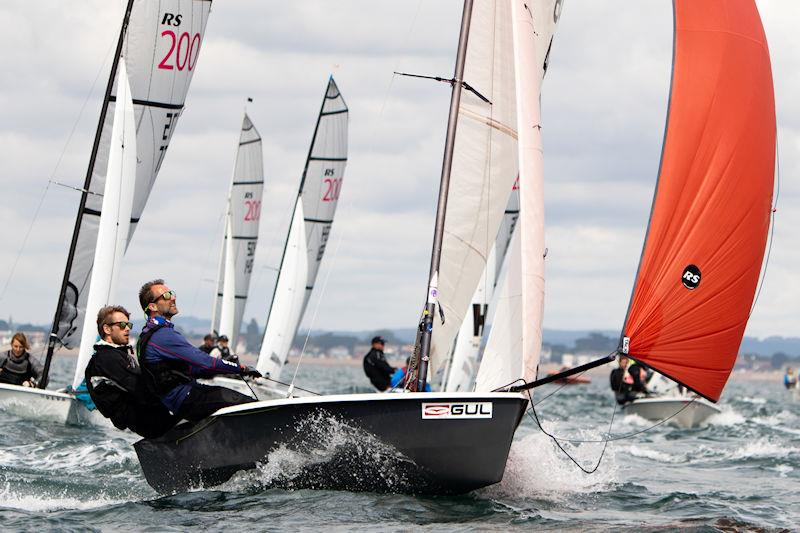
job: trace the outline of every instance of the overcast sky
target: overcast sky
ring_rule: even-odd
[[[447,84],[392,76],[393,70],[451,76],[461,9],[459,0],[344,0],[338,1],[216,0],[213,5],[198,66],[183,115],[125,262],[118,301],[134,311],[138,287],[149,278],[164,277],[178,293],[182,314],[210,317],[224,209],[245,98],[254,98],[247,110],[263,137],[266,184],[259,246],[246,316],[264,324],[290,214],[328,74],[333,74],[350,108],[350,152],[336,220],[317,284],[304,324],[313,328],[358,330],[385,327],[414,327],[424,301],[449,95]],[[618,329],[622,326],[641,249],[659,162],[671,70],[672,9],[670,0],[566,0],[543,90],[543,137],[545,146],[547,245],[545,327]],[[0,317],[43,324],[52,320],[80,193],[47,182],[82,185],[124,1],[2,0],[0,11],[0,150],[3,208],[0,215]],[[774,242],[763,290],[748,327],[748,335],[800,335],[800,183],[800,45],[795,35],[800,19],[800,1],[768,0],[760,2],[772,56],[778,117],[781,183]],[[41,200],[41,209],[26,243],[25,235]]]

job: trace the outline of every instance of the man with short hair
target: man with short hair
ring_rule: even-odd
[[[227,406],[251,402],[252,398],[224,387],[203,385],[197,382],[197,378],[211,378],[216,375],[229,374],[251,377],[262,377],[257,370],[210,356],[192,345],[176,330],[171,320],[178,312],[175,292],[169,289],[161,278],[143,284],[139,294],[139,300],[142,308],[149,318],[142,331],[137,348],[138,358],[150,380],[154,391],[168,409],[179,417],[192,421],[198,421]]]
[[[232,353],[229,347],[229,338],[225,335],[220,335],[218,338],[217,350],[218,348],[219,357],[227,361],[239,363],[238,356]]]
[[[373,385],[380,391],[384,391],[388,389],[391,382],[391,378],[396,370],[388,364],[384,355],[385,339],[380,336],[374,336],[371,341],[371,349],[365,356],[363,360],[363,366],[365,373]]]
[[[197,348],[207,354],[211,354],[216,346],[216,337],[212,334],[206,334],[203,339],[203,344]]]
[[[97,329],[101,340],[94,345],[94,352],[87,366],[85,373],[86,386],[95,405],[103,416],[110,419],[117,429],[129,429],[144,437],[157,437],[163,435],[178,422],[161,403],[159,399],[149,394],[141,378],[141,371],[129,342],[129,333],[132,327],[127,310],[121,306],[107,306],[100,309],[97,316]]]

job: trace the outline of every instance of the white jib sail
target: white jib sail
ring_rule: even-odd
[[[307,247],[303,222],[303,207],[299,201],[296,205],[279,274],[272,305],[257,363],[257,369],[264,375],[277,379],[281,371],[295,335],[305,306],[305,290],[308,271]]]
[[[309,152],[283,258],[259,356],[257,367],[262,374],[269,373],[274,380],[279,376],[311,295],[325,250],[337,207],[347,160],[348,142],[348,108],[332,76],[328,83]],[[293,243],[304,246],[305,259],[290,257]],[[297,292],[301,282],[303,295],[300,306],[296,306]],[[295,231],[302,232],[302,242],[300,233],[292,237]],[[296,272],[289,269],[304,269]]]
[[[495,248],[493,247],[490,253],[487,265],[472,299],[471,312],[467,313],[456,338],[455,344],[444,388],[448,392],[455,392],[472,390],[474,378],[477,371],[479,354],[488,310],[488,305],[492,298],[494,284]]]
[[[444,325],[435,316],[431,352],[431,371],[435,373],[448,358],[456,336],[469,309],[472,297],[486,266],[490,250],[494,244],[517,172],[516,107],[510,7],[509,0],[475,2],[472,13],[465,65],[464,80],[489,102],[467,89],[462,92],[455,142],[438,280],[438,300],[445,317]]]
[[[72,387],[77,388],[84,379],[85,370],[93,351],[93,347],[98,337],[96,321],[98,311],[103,307],[112,303],[124,253],[128,240],[137,164],[136,156],[137,148],[134,112],[125,65],[121,62],[118,72],[118,95],[123,105],[118,105],[114,111],[107,171],[102,200],[102,214],[99,221],[94,259],[87,300],[86,315]]]
[[[260,135],[246,114],[244,115],[227,207],[226,220],[212,324],[212,329],[229,338],[231,350],[235,352],[244,313],[257,244],[264,182],[262,141]]]
[[[520,231],[514,231],[508,247],[505,268],[498,285],[498,295],[490,333],[483,354],[476,377],[475,390],[479,392],[487,392],[516,381],[523,375],[522,348],[522,308]]]
[[[559,15],[561,2],[550,0],[536,2],[513,0],[514,57],[517,75],[518,138],[519,146],[519,184],[520,214],[512,242],[519,241],[519,251],[512,249],[497,312],[478,375],[477,391],[485,391],[506,385],[521,378],[530,381],[535,380],[541,349],[541,329],[544,299],[544,221],[543,158],[539,96],[548,54]]]
[[[197,67],[201,45],[212,0],[137,0],[133,4],[128,27],[124,37],[122,52],[127,69],[135,114],[138,152],[134,198],[129,230],[131,237],[142,214],[183,108],[193,73]],[[88,171],[91,176],[86,203],[79,213],[74,233],[76,241],[73,259],[65,271],[66,284],[58,311],[56,334],[61,344],[68,348],[74,347],[81,335],[102,205],[101,195],[104,189],[109,156],[110,136],[118,91],[113,90],[109,99],[107,114],[99,132],[100,139],[96,156]]]

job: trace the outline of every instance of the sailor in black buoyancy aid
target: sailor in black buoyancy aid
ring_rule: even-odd
[[[142,378],[141,369],[136,360],[129,342],[129,334],[132,324],[129,320],[129,313],[122,306],[107,306],[100,310],[97,317],[97,325],[101,340],[93,346],[95,351],[87,366],[85,374],[86,385],[92,399],[99,411],[119,429],[128,429],[144,437],[157,437],[163,435],[179,421],[163,406],[158,398],[149,393]]]
[[[170,290],[160,279],[143,284],[139,294],[140,305],[148,316],[148,320],[138,341],[137,354],[139,362],[143,367],[143,374],[152,391],[160,398],[163,405],[179,417],[192,421],[198,421],[225,407],[252,402],[252,398],[225,387],[199,384],[197,378],[209,378],[224,374],[255,378],[262,375],[255,369],[210,356],[192,345],[176,330],[171,320],[178,312],[175,291]]]
[[[365,356],[363,360],[363,365],[364,371],[372,384],[380,391],[385,391],[390,387],[392,374],[396,371],[386,360],[383,350],[385,346],[385,340],[379,336],[375,336],[371,342],[371,349]]]
[[[639,397],[643,394],[647,394],[647,373],[644,367],[635,361],[621,354],[618,361],[619,366],[610,373],[610,387],[615,394],[616,402],[620,405],[628,403]]]
[[[11,349],[7,351],[0,361],[0,383],[24,386],[29,387],[36,387],[37,382],[42,373],[42,367],[38,361],[30,355],[28,351],[30,347],[26,337],[23,333],[19,332],[12,336]]]

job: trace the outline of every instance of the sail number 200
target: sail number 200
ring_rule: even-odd
[[[337,201],[339,197],[342,182],[342,178],[334,178],[334,169],[325,169],[324,176],[331,176],[329,177],[325,177],[323,181],[325,191],[322,200],[324,202],[330,202]]]
[[[195,65],[199,53],[201,37],[199,33],[195,33],[192,37],[188,32],[183,32],[178,36],[173,30],[163,30],[161,36],[169,39],[171,43],[168,51],[157,67],[160,69],[172,70],[176,68],[181,71],[187,68],[191,72]]]

